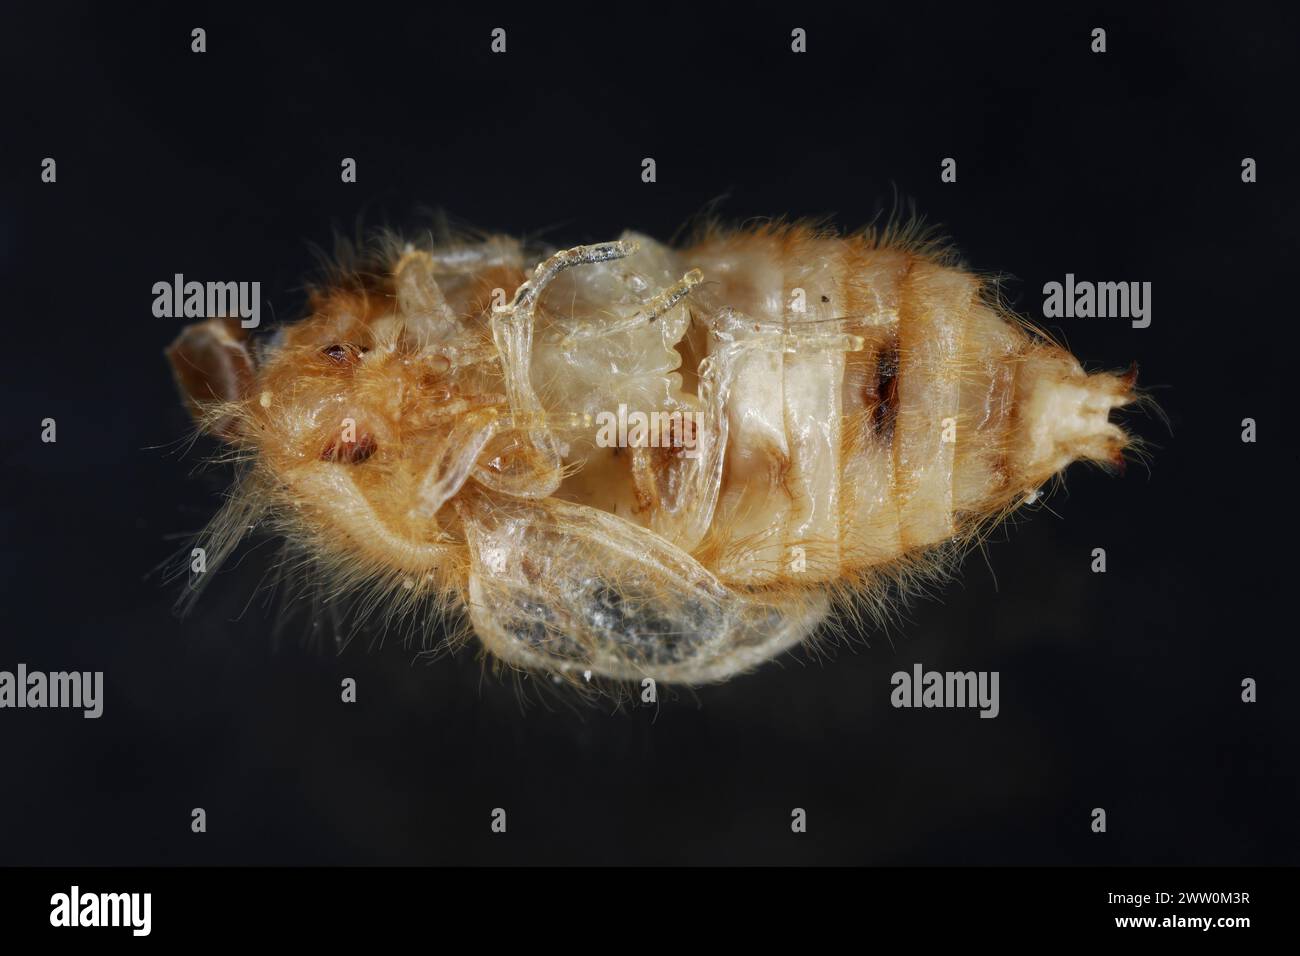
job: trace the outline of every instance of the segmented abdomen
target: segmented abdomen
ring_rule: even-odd
[[[792,332],[792,351],[751,353],[738,363],[727,408],[730,430],[719,504],[707,548],[697,555],[724,580],[737,584],[814,583],[884,565],[975,529],[984,516],[995,516],[1077,456],[1114,461],[1124,443],[1123,433],[1105,420],[1110,408],[1123,403],[1132,378],[1086,376],[1070,354],[1028,333],[985,294],[977,276],[919,253],[858,238],[820,238],[798,229],[719,236],[682,252],[683,267],[700,268],[706,277],[691,306],[707,313],[730,306],[761,323],[782,323]],[[801,338],[816,339],[830,325],[856,339],[846,350],[798,347]]]

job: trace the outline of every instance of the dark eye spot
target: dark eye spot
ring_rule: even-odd
[[[822,294],[821,300],[824,304],[830,302],[830,296]]]
[[[335,343],[321,349],[321,354],[327,357],[339,365],[348,365],[355,364],[359,359],[361,355],[369,351],[368,347],[360,347],[350,344],[339,344]]]
[[[320,455],[322,461],[334,461],[346,464],[358,464],[370,458],[377,450],[377,442],[370,434],[362,434],[354,441],[348,442],[337,439],[330,442]]]

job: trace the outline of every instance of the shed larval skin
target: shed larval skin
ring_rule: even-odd
[[[505,237],[422,249],[399,246],[314,293],[310,314],[253,352],[234,321],[213,319],[185,329],[168,353],[194,414],[250,462],[231,501],[208,533],[218,553],[227,553],[253,514],[269,516],[337,588],[365,585],[395,604],[429,601],[466,614],[474,632],[496,660],[560,677],[705,683],[748,669],[809,637],[835,602],[940,569],[938,559],[1029,498],[1046,481],[1078,458],[1118,465],[1129,440],[1108,413],[1133,400],[1134,374],[1086,374],[1076,359],[998,308],[977,277],[917,243],[833,234],[798,225],[709,232],[680,251],[640,236],[538,256]],[[660,412],[667,441],[644,436],[609,442],[611,417]]]

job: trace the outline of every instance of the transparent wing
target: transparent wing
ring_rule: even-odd
[[[573,676],[585,672],[627,681],[650,677],[668,682],[701,683],[720,680],[770,658],[810,635],[828,611],[823,594],[772,597],[742,594],[726,587],[692,557],[656,535],[608,513],[554,499],[537,502],[512,502],[485,508],[463,507],[471,556],[469,590],[471,623],[490,651],[511,664]]]

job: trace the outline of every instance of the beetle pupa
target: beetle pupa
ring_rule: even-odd
[[[228,554],[250,523],[269,519],[312,563],[333,594],[368,587],[372,603],[406,607],[423,602],[464,617],[489,653],[508,665],[573,679],[576,675],[695,684],[726,679],[808,639],[838,603],[882,596],[890,584],[940,573],[954,555],[1076,459],[1118,465],[1131,440],[1109,415],[1134,399],[1135,372],[1087,374],[1074,357],[1002,309],[983,282],[939,249],[901,233],[847,235],[795,223],[732,230],[711,227],[682,250],[630,232],[615,241],[532,255],[504,236],[418,247],[389,240],[370,259],[313,292],[309,314],[254,350],[230,320],[212,319],[186,329],[168,351],[179,386],[197,417],[246,463],[228,503],[206,534],[212,564]]]

